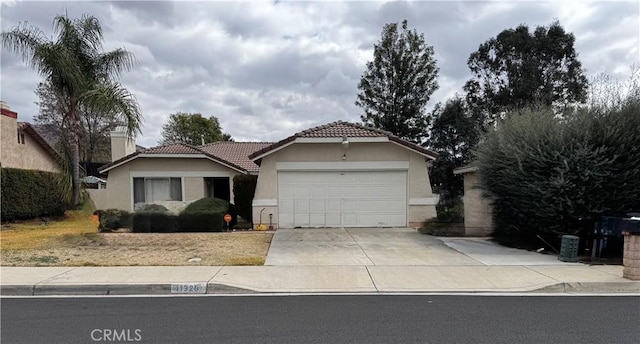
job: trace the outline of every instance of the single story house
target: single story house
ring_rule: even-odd
[[[469,165],[454,169],[453,173],[457,175],[462,174],[464,179],[464,193],[463,197],[464,211],[465,236],[490,236],[493,230],[492,211],[491,201],[484,196],[479,184],[478,166]]]
[[[216,197],[233,200],[231,179],[238,174],[258,174],[258,179],[253,204],[253,216],[256,222],[263,213],[263,221],[271,217],[274,228],[311,227],[389,227],[420,226],[425,219],[436,216],[435,207],[438,199],[432,194],[427,167],[438,155],[420,146],[401,139],[388,132],[352,123],[338,121],[299,132],[276,143],[244,142],[220,142],[199,146],[193,146],[177,143],[147,149],[140,152],[134,152],[133,145],[122,133],[112,133],[113,162],[100,168],[100,173],[108,173],[107,203],[109,207],[133,210],[136,203],[160,200],[175,200],[188,201],[206,197]]]
[[[60,164],[61,158],[55,150],[34,128],[30,123],[17,121],[18,114],[10,109],[10,107],[4,102],[0,102],[0,166],[6,168],[12,168],[30,170],[35,170],[60,173],[62,170]]]
[[[206,197],[214,197],[233,201],[232,179],[236,174],[258,174],[259,167],[248,159],[248,155],[271,144],[269,143],[243,142],[217,142],[200,146],[193,146],[181,143],[168,144],[136,151],[135,143],[127,138],[122,130],[111,132],[112,162],[99,168],[100,173],[107,174],[106,207],[133,211],[137,203],[150,203],[158,201],[191,201]]]

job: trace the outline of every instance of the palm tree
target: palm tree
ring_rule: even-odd
[[[131,137],[140,132],[142,117],[135,97],[116,80],[123,72],[131,69],[135,62],[134,56],[122,48],[105,53],[102,48],[103,36],[101,24],[94,16],[84,15],[79,19],[70,19],[66,16],[59,15],[54,18],[54,32],[57,36],[55,41],[47,39],[40,29],[26,24],[18,26],[7,32],[2,32],[3,47],[13,51],[21,56],[24,62],[50,82],[59,102],[58,106],[62,110],[63,124],[68,132],[69,145],[71,152],[71,164],[74,205],[78,205],[80,200],[79,153],[79,140],[82,130],[82,111],[90,110],[105,113],[117,113],[127,130],[127,134]]]

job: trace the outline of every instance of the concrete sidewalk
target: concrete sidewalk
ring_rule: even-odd
[[[499,293],[522,292],[565,293],[640,293],[640,282],[622,279],[622,266],[589,266],[581,264],[553,265],[519,266],[515,265],[422,266],[225,266],[74,267],[0,267],[1,295],[135,295],[199,293],[219,294],[248,293],[407,293],[490,292]]]

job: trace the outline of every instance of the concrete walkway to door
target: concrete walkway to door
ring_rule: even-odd
[[[421,234],[414,229],[404,228],[321,228],[311,229],[278,229],[273,238],[266,260],[265,265],[291,266],[309,266],[332,265],[336,266],[353,265],[379,265],[400,266],[405,265],[458,266],[483,265],[479,262],[447,246],[440,239],[430,236]]]

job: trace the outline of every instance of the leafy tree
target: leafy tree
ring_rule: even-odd
[[[115,81],[123,71],[131,69],[134,63],[134,56],[123,49],[118,49],[108,52],[103,52],[102,45],[103,37],[101,24],[97,18],[84,14],[80,19],[71,19],[66,16],[56,16],[54,20],[54,31],[57,36],[56,40],[49,40],[40,29],[24,24],[2,33],[3,47],[18,53],[26,63],[45,78],[58,98],[63,117],[63,122],[69,133],[68,139],[71,150],[71,166],[73,186],[73,203],[77,206],[80,202],[79,149],[80,136],[82,132],[82,107],[101,113],[116,113],[126,126],[127,134],[131,136],[140,131],[141,121],[141,114],[135,99],[122,85]]]
[[[407,21],[403,20],[400,30],[397,23],[386,24],[382,31],[381,41],[374,46],[374,60],[367,63],[367,69],[364,73],[358,85],[359,92],[355,104],[364,110],[364,115],[360,116],[364,124],[388,131],[404,139],[418,143],[423,143],[427,125],[427,120],[424,109],[432,94],[438,87],[437,78],[439,70],[436,66],[433,47],[425,43],[424,35],[408,29]]]
[[[456,97],[447,101],[444,105],[438,103],[430,115],[430,135],[428,143],[430,148],[436,151],[439,155],[431,169],[430,178],[434,189],[440,196],[440,201],[437,208],[440,217],[458,207],[464,188],[462,176],[453,174],[454,169],[462,166],[471,160],[471,150],[476,145],[478,138],[477,123],[469,111],[463,99]]]
[[[485,124],[492,124],[506,111],[534,105],[549,106],[553,105],[564,106],[573,103],[580,103],[586,100],[588,83],[574,48],[575,35],[566,32],[556,20],[548,27],[538,26],[532,33],[526,25],[521,25],[514,29],[507,29],[480,45],[478,50],[470,55],[468,64],[473,76],[464,86],[467,95],[467,99],[474,109],[482,114]]]
[[[167,123],[163,127],[162,136],[164,140],[160,143],[180,142],[192,145],[199,145],[203,143],[209,143],[219,141],[232,141],[231,136],[222,132],[218,118],[211,116],[208,118],[203,117],[200,113],[188,113],[179,112],[171,114]]]
[[[109,133],[117,127],[123,125],[115,112],[107,113],[98,112],[81,104],[80,109],[82,122],[81,131],[78,136],[79,142],[80,161],[85,165],[90,162],[108,162],[110,158],[110,144]],[[60,150],[65,151],[69,149],[68,145],[67,132],[64,121],[62,102],[58,97],[49,82],[39,84],[35,92],[39,98],[37,104],[39,107],[39,113],[34,118],[35,123],[46,126],[50,130],[62,141],[55,143],[66,145]]]

